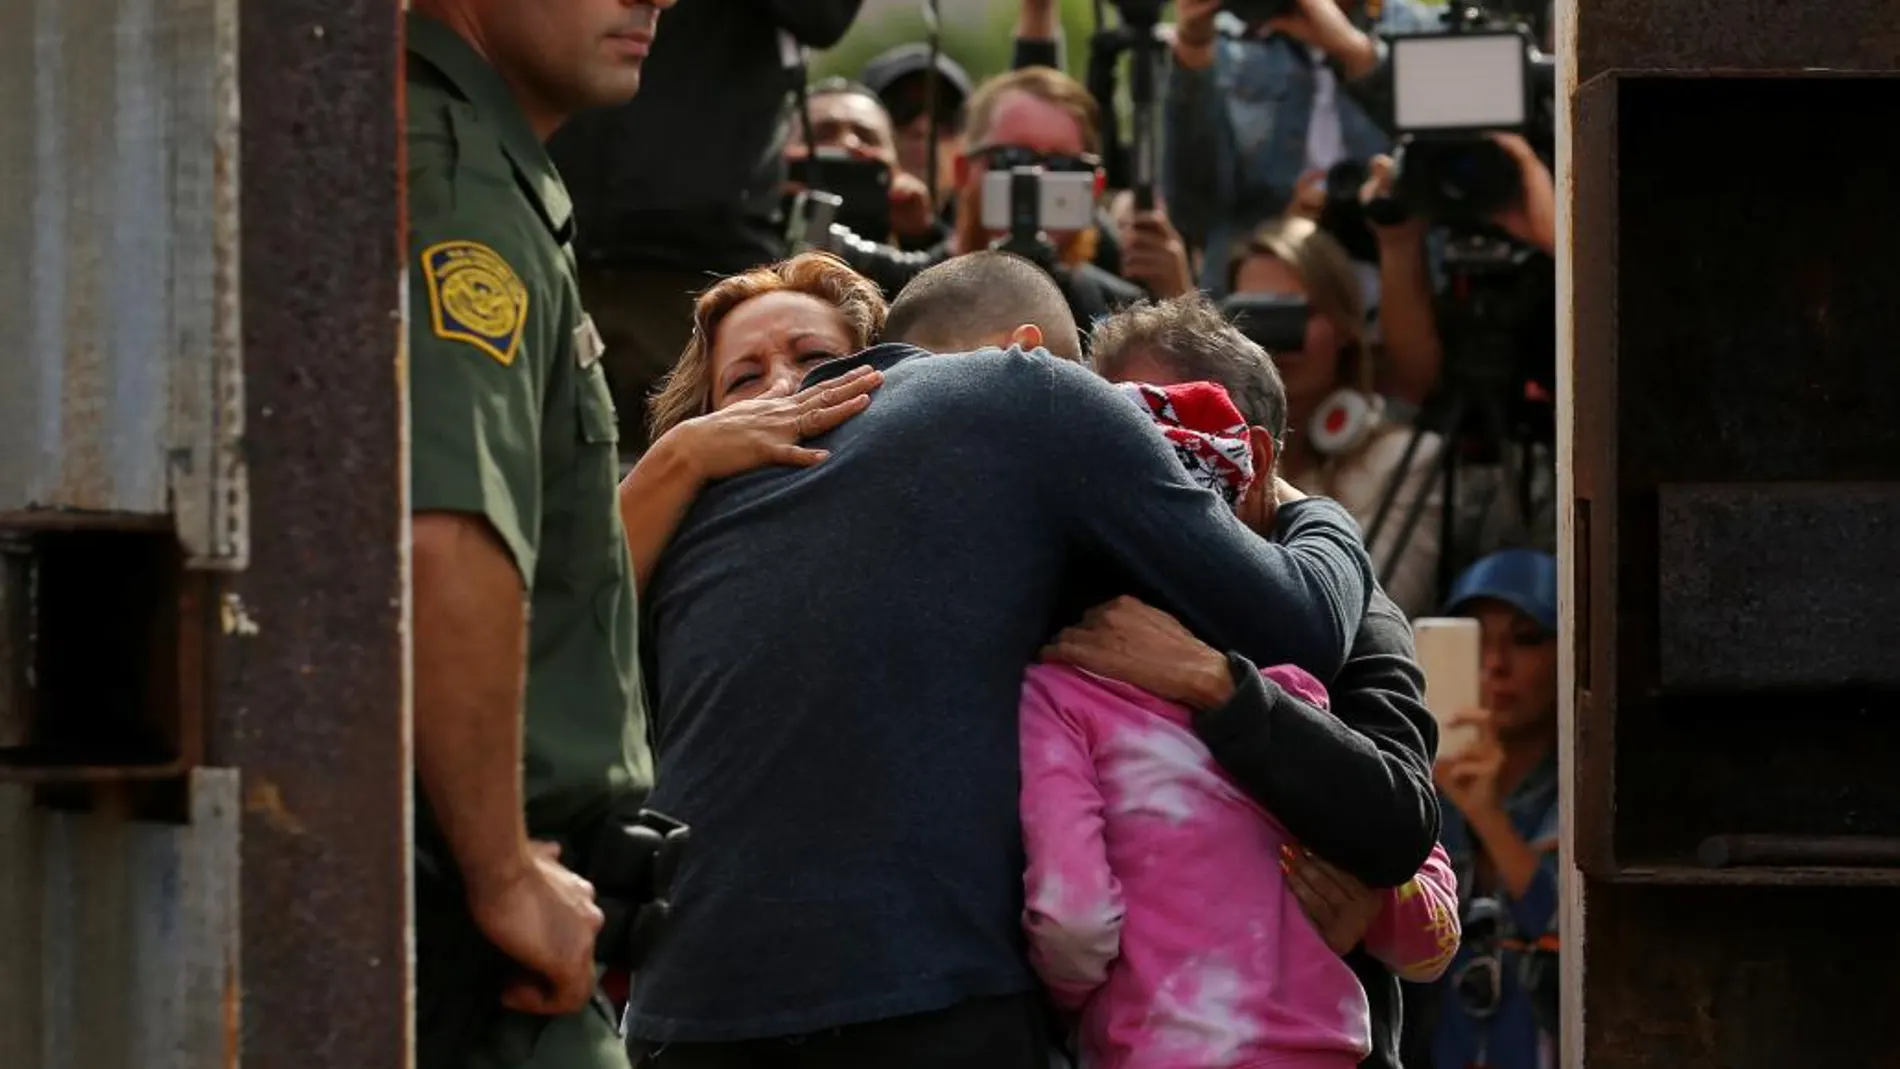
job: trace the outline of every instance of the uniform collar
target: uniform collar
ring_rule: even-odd
[[[565,243],[573,237],[573,204],[544,145],[534,133],[511,90],[493,67],[454,30],[434,19],[412,13],[406,16],[407,51],[436,70],[463,99],[499,131],[501,143],[522,186],[529,192],[545,222],[557,239]]]

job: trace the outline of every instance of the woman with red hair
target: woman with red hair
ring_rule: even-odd
[[[858,369],[807,390],[799,385],[811,367],[867,348],[882,328],[887,306],[877,287],[837,258],[825,253],[808,253],[720,280],[696,300],[694,333],[680,359],[650,403],[650,447],[620,485],[619,506],[627,532],[637,587],[643,591],[662,550],[695,497],[706,484],[772,465],[812,466],[826,459],[823,451],[804,447],[804,440],[827,433],[866,408],[883,375],[872,368]]]

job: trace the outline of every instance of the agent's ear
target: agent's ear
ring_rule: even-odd
[[[1044,337],[1040,327],[1034,324],[1025,323],[1014,329],[1009,336],[1009,343],[1018,346],[1025,351],[1043,347]]]
[[[955,156],[953,167],[954,184],[960,188],[968,184],[973,168],[971,158],[966,154],[960,153]]]

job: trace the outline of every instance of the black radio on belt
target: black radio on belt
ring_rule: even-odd
[[[660,935],[670,911],[668,895],[690,839],[690,829],[682,822],[644,808],[631,818],[617,817],[607,820],[592,850],[588,878],[595,888],[597,900],[606,918],[596,939],[595,960],[609,968],[634,969],[646,956]]]

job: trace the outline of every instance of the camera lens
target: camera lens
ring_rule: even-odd
[[[1454,992],[1461,1006],[1470,1017],[1482,1019],[1495,1014],[1502,1000],[1502,961],[1493,953],[1470,959],[1453,977]]]

